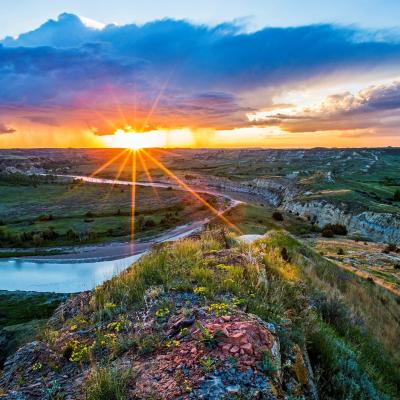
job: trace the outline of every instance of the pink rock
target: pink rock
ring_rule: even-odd
[[[245,334],[244,332],[240,331],[233,333],[230,335],[231,338],[236,339],[243,337]]]
[[[239,351],[239,347],[235,345],[231,347],[230,352],[234,354],[234,353],[238,353]]]
[[[223,327],[222,330],[223,334],[228,337],[229,335],[229,333],[226,327]]]
[[[190,352],[192,353],[190,354],[196,354],[197,353],[197,349],[194,347],[193,347]]]
[[[228,353],[230,350],[232,346],[232,345],[228,343],[226,344],[222,347],[223,352],[224,352]]]
[[[249,343],[249,338],[246,336],[244,336],[244,337],[240,339],[240,344],[243,345]]]
[[[251,343],[248,343],[243,345],[242,344],[241,349],[248,354],[253,354],[253,347]]]

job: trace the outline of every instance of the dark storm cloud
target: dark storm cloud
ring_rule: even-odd
[[[157,101],[157,107],[152,116],[154,124],[168,124],[166,116],[177,115],[178,125],[213,126],[238,127],[246,122],[245,113],[250,110],[241,101],[242,92],[264,87],[277,88],[324,74],[382,66],[393,66],[400,62],[400,43],[377,40],[370,34],[361,42],[359,30],[330,25],[315,25],[291,28],[267,28],[251,33],[243,33],[238,26],[228,23],[212,27],[192,24],[184,21],[166,20],[157,21],[140,26],[134,24],[122,26],[110,25],[100,30],[86,27],[76,15],[62,14],[56,21],[49,21],[36,30],[22,35],[18,39],[6,38],[0,48],[0,108],[15,105],[28,108],[45,107],[57,110],[96,109],[112,106],[116,97],[121,108],[127,110],[140,103],[144,113]],[[269,98],[259,107],[271,105]]]

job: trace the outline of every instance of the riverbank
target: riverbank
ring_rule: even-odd
[[[69,296],[68,294],[44,293],[17,291],[10,292],[1,290],[0,293],[0,366],[2,366],[7,356],[11,354],[19,347],[36,336],[43,327],[58,305],[62,302],[66,301]]]

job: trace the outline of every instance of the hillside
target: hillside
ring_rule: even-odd
[[[93,291],[74,296],[58,308],[38,340],[22,347],[6,362],[0,381],[3,399],[255,399],[397,399],[400,393],[399,349],[395,346],[399,323],[398,300],[382,288],[338,268],[282,230],[273,230],[252,244],[239,243],[231,234],[215,228],[195,237],[161,245],[145,256],[127,271]]]

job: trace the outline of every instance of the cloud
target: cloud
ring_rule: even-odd
[[[16,130],[0,122],[0,134],[11,134],[16,132]]]
[[[230,22],[212,27],[167,19],[140,25],[131,24],[122,26],[111,25],[91,27],[80,17],[70,14],[61,14],[58,19],[48,21],[37,29],[14,38],[7,38],[0,42],[0,110],[16,108],[35,115],[33,122],[45,123],[49,112],[60,122],[66,114],[84,126],[96,127],[97,132],[108,133],[122,124],[136,126],[145,131],[147,125],[160,127],[231,128],[247,125],[246,113],[253,112],[255,107],[247,105],[244,94],[263,87],[269,93],[312,78],[342,72],[353,73],[374,68],[393,68],[400,65],[400,42],[375,38],[373,32],[363,35],[360,30],[332,25],[314,25],[290,28],[266,28],[250,33],[243,32],[241,27]],[[264,98],[256,105],[259,109],[271,107],[271,98]],[[287,117],[277,115],[276,120],[296,127]]]
[[[289,132],[307,132],[331,130],[351,130],[373,128],[377,128],[381,129],[381,134],[386,135],[392,130],[397,133],[400,122],[400,81],[394,81],[390,83],[371,86],[354,94],[348,92],[329,96],[322,103],[312,107],[303,108],[299,110],[295,108],[287,113],[275,112],[277,113],[259,114],[255,113],[250,119],[254,119],[253,124],[260,126],[278,126]]]
[[[44,125],[56,127],[60,125],[56,119],[55,118],[38,115],[31,115],[27,116],[24,116],[23,118],[31,122]]]

